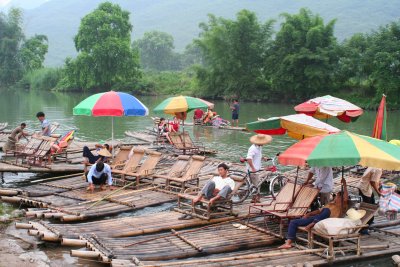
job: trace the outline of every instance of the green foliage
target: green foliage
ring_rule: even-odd
[[[400,45],[400,22],[394,22],[378,30],[369,34],[356,34],[342,44],[342,51],[337,78],[338,82],[342,82],[343,86],[352,88],[351,92],[361,98],[365,98],[368,106],[375,106],[379,103],[382,93],[388,95],[387,101],[389,107],[400,107]]]
[[[42,68],[45,57],[48,51],[48,41],[46,35],[35,35],[35,36],[25,41],[21,48],[19,52],[19,57],[21,61],[24,71],[30,71]]]
[[[197,77],[203,94],[209,96],[216,96],[252,98],[268,87],[263,77],[264,60],[271,43],[273,21],[270,20],[265,23],[260,23],[254,13],[247,10],[242,10],[236,16],[236,20],[230,20],[209,15],[209,21],[200,25],[202,31],[199,39],[195,40],[196,45],[200,47],[205,63],[205,67],[197,66]]]
[[[168,70],[174,69],[174,61],[176,60],[176,56],[173,51],[174,47],[174,41],[173,36],[165,32],[155,31],[146,32],[142,38],[134,42],[134,46],[138,48],[142,67],[148,70],[155,70],[159,71]]]
[[[52,90],[57,88],[57,85],[61,79],[63,74],[62,69],[58,68],[43,68],[39,69],[33,70],[25,74],[19,83],[22,87],[31,89],[32,90]]]
[[[162,72],[145,72],[141,80],[138,84],[145,87],[147,92],[150,94],[164,94],[173,95],[180,94],[193,95],[196,87],[195,84],[194,74],[190,71],[164,71]]]
[[[129,20],[129,12],[122,10],[119,5],[115,5],[109,2],[99,4],[98,8],[84,17],[81,22],[78,33],[74,39],[76,48],[79,53],[76,59],[67,59],[65,63],[67,79],[69,85],[74,85],[84,89],[99,88],[107,91],[114,84],[124,81],[137,79],[140,75],[137,51],[131,48],[131,37],[132,26]]]
[[[0,13],[0,85],[9,85],[14,83],[18,81],[21,77],[22,73],[22,69],[19,61],[18,60],[18,54],[19,48],[22,42],[24,37],[21,26],[22,26],[22,14],[21,10],[12,8],[7,14]]]
[[[338,60],[337,53],[337,43],[333,33],[335,21],[334,20],[325,25],[322,18],[318,15],[314,15],[308,9],[301,9],[299,13],[293,15],[287,14],[283,14],[284,21],[281,26],[280,30],[277,34],[269,56],[266,61],[266,76],[271,79],[273,94],[279,98],[288,101],[292,99],[305,99],[322,93],[325,94],[331,89],[333,89],[333,73],[337,65]]]

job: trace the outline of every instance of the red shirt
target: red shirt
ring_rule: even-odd
[[[197,109],[194,111],[194,115],[195,119],[202,119],[204,113],[203,110],[199,109]]]
[[[179,129],[179,123],[171,122],[169,123],[171,124],[173,129],[176,131],[180,130]]]

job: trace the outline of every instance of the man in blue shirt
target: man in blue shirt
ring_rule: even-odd
[[[232,126],[234,126],[235,121],[236,123],[236,127],[240,126],[239,125],[239,114],[240,106],[238,100],[234,100],[233,103],[232,107],[231,105],[232,115]]]
[[[100,185],[100,190],[105,190],[105,188],[106,182],[112,191],[112,180],[111,169],[109,165],[104,163],[100,161],[93,165],[92,165],[86,177],[89,184],[89,186],[87,190],[93,192],[94,190],[94,185]]]
[[[44,136],[50,136],[51,134],[50,128],[50,124],[48,120],[45,119],[45,114],[42,112],[38,112],[36,115],[41,124],[42,134]]]

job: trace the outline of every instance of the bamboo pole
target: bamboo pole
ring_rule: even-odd
[[[16,222],[15,225],[16,229],[32,229],[34,228],[32,224],[26,223],[20,223]]]
[[[205,263],[203,264],[210,263],[216,263],[220,262],[240,260],[253,259],[272,257],[277,257],[282,256],[280,257],[302,254],[322,252],[326,249],[323,248],[319,248],[321,249],[311,249],[296,251],[283,251],[268,253],[262,253],[246,255],[230,257],[219,258],[215,259],[207,259],[193,260],[177,262],[171,262],[161,263],[153,265],[144,265],[148,267],[153,266],[166,266],[181,265],[198,264]]]
[[[3,196],[15,196],[19,194],[19,191],[10,189],[0,189],[0,195]]]
[[[35,180],[30,181],[31,184],[36,184],[38,183],[50,181],[62,179],[73,177],[79,177],[79,175],[83,175],[85,173],[78,172],[77,173],[65,175],[53,177],[43,179]]]
[[[129,183],[126,185],[114,191],[109,194],[108,194],[97,201],[93,203],[93,204],[86,208],[86,210],[89,210],[90,209],[102,201],[106,199],[112,195],[134,184],[135,183],[137,182],[135,181],[130,183]]]
[[[61,245],[66,246],[75,246],[86,247],[87,243],[85,240],[75,239],[62,238],[61,241]]]
[[[91,258],[98,258],[100,257],[100,253],[99,252],[91,251],[75,250],[71,250],[70,255],[74,257]]]

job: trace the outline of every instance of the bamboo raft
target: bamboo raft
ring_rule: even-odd
[[[198,229],[202,231],[196,231],[196,228],[180,231],[171,230],[171,234],[144,235],[140,237],[122,238],[109,238],[99,237],[95,235],[81,236],[80,246],[86,245],[87,250],[72,250],[71,255],[79,257],[92,257],[105,263],[109,263],[113,266],[218,266],[274,266],[320,266],[329,264],[359,260],[400,253],[400,234],[392,230],[387,230],[389,222],[379,222],[371,234],[362,237],[361,242],[362,255],[357,256],[349,248],[355,244],[346,241],[341,245],[343,254],[336,256],[335,260],[331,261],[325,258],[325,248],[308,249],[300,241],[290,250],[279,250],[276,243],[282,243],[265,232],[262,222],[251,222],[248,230],[239,230],[233,227],[232,222],[225,222]],[[254,244],[248,246],[248,237],[253,237]],[[399,229],[400,221],[395,221],[396,229]],[[181,249],[180,255],[175,251],[177,247]],[[264,242],[270,243],[268,245],[257,245]],[[300,261],[304,265],[297,265]],[[270,244],[276,244],[271,248]]]
[[[131,217],[127,217],[90,222],[79,223],[75,224],[61,224],[51,223],[44,221],[31,221],[27,224],[16,224],[16,228],[29,229],[33,229],[35,236],[44,241],[61,242],[61,244],[67,246],[79,239],[80,235],[85,234],[94,234],[100,237],[114,237],[114,238],[135,236],[147,234],[153,234],[173,229],[178,230],[191,227],[195,227],[218,223],[235,219],[237,217],[227,217],[212,219],[208,221],[195,218],[187,221],[177,219],[183,214],[175,211],[164,211],[156,213]],[[240,217],[247,215],[247,207],[240,209]]]
[[[71,254],[74,256],[85,256],[85,254],[93,255],[96,254],[98,259],[108,264],[112,260],[130,260],[133,256],[140,261],[162,261],[187,258],[196,257],[238,250],[255,248],[270,245],[278,240],[271,235],[265,234],[259,229],[263,222],[259,222],[253,222],[256,226],[241,230],[233,226],[231,222],[224,222],[199,228],[192,228],[187,230],[179,231],[172,229],[170,233],[165,233],[118,238],[100,237],[96,235],[82,235],[81,240],[85,241],[88,251],[76,250],[72,250]]]

